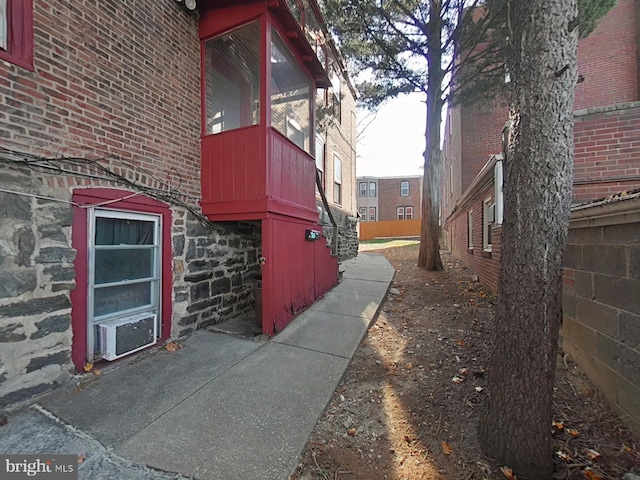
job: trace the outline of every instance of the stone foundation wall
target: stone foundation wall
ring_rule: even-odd
[[[357,218],[351,216],[340,210],[332,209],[332,214],[338,225],[338,258],[340,262],[357,256],[359,244],[357,226]],[[327,240],[327,245],[331,247],[333,240],[333,227],[330,223],[323,226],[323,234]]]
[[[71,358],[72,341],[85,341],[85,338],[73,339],[71,316],[73,307],[70,295],[77,282],[88,281],[76,277],[73,261],[77,254],[72,245],[73,211],[71,200],[74,188],[69,188],[77,179],[44,175],[25,168],[16,168],[0,164],[0,341],[0,408],[4,408],[30,399],[55,387],[75,371]],[[177,338],[232,317],[253,314],[255,301],[252,294],[253,278],[259,271],[260,225],[235,223],[207,226],[185,208],[173,205],[171,209],[172,225],[172,279],[162,279],[173,283],[172,299],[171,338]],[[92,180],[98,186],[123,188],[105,180]]]

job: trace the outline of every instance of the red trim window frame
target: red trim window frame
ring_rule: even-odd
[[[87,302],[89,291],[89,206],[97,206],[101,203],[108,202],[105,208],[160,216],[162,220],[161,231],[161,257],[162,261],[160,298],[161,316],[161,327],[160,338],[164,340],[170,337],[172,312],[172,248],[171,231],[172,219],[170,207],[157,200],[142,196],[131,197],[132,192],[118,189],[96,188],[75,190],[72,199],[74,203],[73,212],[72,246],[78,251],[74,263],[76,275],[76,287],[71,293],[72,310],[71,319],[73,336],[72,341],[72,361],[80,372],[87,362],[88,308]]]
[[[0,59],[27,69],[33,71],[34,51],[33,12],[33,0],[7,0],[7,49],[0,48]]]

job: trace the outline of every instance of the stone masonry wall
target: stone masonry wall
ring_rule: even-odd
[[[563,286],[563,349],[570,353],[580,367],[603,392],[616,408],[623,418],[636,432],[640,431],[640,222],[587,228],[571,228],[565,256],[565,266]]]
[[[4,190],[38,193],[44,196],[57,197],[62,201],[49,200],[3,192],[0,194],[0,408],[53,388],[71,369],[70,349],[72,340],[70,291],[75,287],[75,274],[72,262],[76,256],[70,242],[72,219],[71,205],[56,190],[46,188],[27,172],[1,168],[0,173],[0,184]]]
[[[73,220],[70,189],[50,186],[59,180],[63,183],[74,183],[82,179],[58,177],[53,178],[24,169],[8,167],[0,165],[0,226],[0,395],[0,408],[21,402],[55,387],[75,370],[70,357],[72,337],[70,294],[78,282],[88,280],[77,278],[73,263],[77,253],[71,243]],[[172,206],[172,279],[163,279],[173,283],[173,309],[171,321],[171,338],[177,338],[233,317],[251,315],[254,309],[253,278],[259,270],[260,234],[259,225],[233,223],[204,226],[198,218],[181,206]],[[92,184],[98,186],[116,186],[107,181],[95,179]]]

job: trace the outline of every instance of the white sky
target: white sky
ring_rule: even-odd
[[[422,175],[423,155],[425,144],[426,107],[421,94],[409,94],[390,100],[380,107],[374,121],[365,129],[357,146],[357,159],[356,168],[357,176],[389,176]],[[364,126],[369,122],[366,118],[368,111],[358,111],[358,119]]]

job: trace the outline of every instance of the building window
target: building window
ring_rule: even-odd
[[[409,181],[401,181],[400,186],[400,195],[403,196],[409,196],[410,192],[409,185]]]
[[[340,159],[334,154],[334,192],[333,199],[334,203],[341,204],[342,202],[342,163]]]
[[[405,217],[408,221],[409,220],[413,219],[413,207],[409,206],[405,207]]]
[[[335,70],[332,74],[331,81],[332,86],[331,89],[331,93],[333,112],[333,116],[341,123],[341,81],[340,76]]]
[[[504,209],[503,190],[503,162],[500,160],[498,160],[494,168],[495,199],[494,223],[500,226],[503,222]]]
[[[374,222],[376,221],[376,207],[369,207],[369,221]]]
[[[206,41],[204,45],[205,95],[205,116],[204,135],[215,134],[260,123],[259,122],[260,68],[260,28],[258,23],[252,23],[233,31]]]
[[[405,218],[405,211],[404,207],[397,207],[397,220],[404,220]]]
[[[315,154],[315,161],[316,169],[319,174],[320,178],[320,184],[324,191],[325,187],[324,182],[325,158],[325,142],[321,136],[317,135],[316,137]],[[316,184],[316,193],[319,194],[318,186]]]
[[[75,262],[76,276],[76,288],[71,294],[74,337],[72,344],[72,360],[79,369],[87,362],[92,362],[99,356],[101,349],[100,325],[143,317],[154,319],[156,337],[167,338],[170,332],[172,282],[163,280],[171,277],[171,211],[165,204],[142,196],[129,200],[130,192],[110,189],[78,189],[72,198],[79,207],[74,207],[74,226],[72,243],[78,254]],[[133,353],[136,349],[125,348],[126,352]],[[96,205],[107,204],[111,208],[103,208]],[[134,338],[129,346],[134,348],[136,342]]]
[[[468,212],[467,217],[467,223],[468,243],[468,247],[469,249],[473,249],[473,212],[472,210]]]
[[[28,69],[33,71],[33,7],[32,0],[0,0],[0,59]]]
[[[282,133],[294,143],[307,152],[311,151],[310,139],[311,135],[311,104],[313,89],[311,80],[302,69],[287,46],[274,29],[273,29],[271,47],[271,77],[270,81],[271,91],[270,105],[271,111],[271,126]],[[260,63],[258,61],[255,68],[259,68]],[[290,128],[292,124],[296,128]]]
[[[374,182],[370,182],[369,185],[369,197],[376,197],[377,195],[377,184]]]
[[[483,201],[483,250],[487,251],[491,251],[492,247],[492,241],[491,237],[492,231],[492,224],[494,223],[495,207],[490,198]]]
[[[360,219],[361,222],[366,222],[367,220],[367,207],[359,207],[359,211]]]
[[[359,196],[362,197],[366,197],[367,195],[367,183],[365,182],[360,182],[359,185]]]

